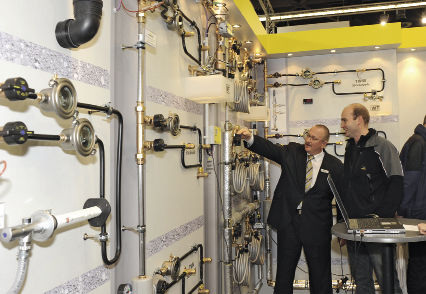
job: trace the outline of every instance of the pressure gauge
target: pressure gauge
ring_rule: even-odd
[[[66,150],[73,150],[77,151],[80,155],[85,156],[91,155],[94,149],[95,143],[95,132],[93,127],[89,120],[85,119],[79,119],[74,122],[74,128],[64,129],[61,134],[61,146]]]
[[[41,95],[40,108],[47,112],[54,112],[60,117],[66,119],[71,117],[74,115],[77,105],[77,94],[75,88],[69,79],[61,78],[54,78],[51,82],[52,87],[45,89],[40,92]]]
[[[311,70],[312,69],[306,68],[304,69],[302,69],[301,73],[299,75],[305,79],[310,79],[312,78],[314,74]]]
[[[317,89],[321,88],[324,84],[324,82],[319,79],[315,78],[316,79],[312,79],[309,83],[309,87],[310,86],[315,89]]]

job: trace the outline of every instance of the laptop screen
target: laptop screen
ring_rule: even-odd
[[[333,180],[332,179],[330,174],[328,174],[327,179],[328,182],[331,190],[336,200],[338,206],[342,214],[344,220],[346,224],[347,228],[349,228],[349,217],[338,192]]]

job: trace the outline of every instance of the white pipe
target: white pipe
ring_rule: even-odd
[[[88,208],[68,213],[54,216],[56,217],[57,225],[56,229],[69,226],[73,224],[87,220],[99,216],[102,212],[102,210],[98,207],[96,206]]]

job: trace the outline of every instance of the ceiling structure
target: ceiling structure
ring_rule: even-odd
[[[355,5],[371,5],[380,3],[382,4],[390,1],[364,0],[278,0],[250,0],[259,16],[264,16],[266,10],[272,16],[282,13],[299,13],[310,10],[325,10],[333,8],[346,8]],[[286,21],[274,21],[273,24],[278,27],[310,24],[330,22],[341,21],[349,21],[351,26],[358,26],[378,24],[380,17],[384,12],[369,13],[348,15],[333,16],[318,18],[301,19]],[[410,27],[416,27],[423,26],[421,20],[425,7],[420,8],[391,11],[385,11],[389,16],[388,22],[401,22],[401,26],[405,28]],[[262,23],[265,27],[265,22]]]

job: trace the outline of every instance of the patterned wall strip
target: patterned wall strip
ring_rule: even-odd
[[[34,68],[35,69],[55,74],[59,76],[83,82],[95,86],[108,89],[110,86],[110,75],[108,70],[77,59],[70,56],[22,39],[0,31],[0,59],[13,63]]]
[[[102,266],[96,268],[85,273],[80,276],[69,281],[55,288],[43,293],[46,294],[84,294],[88,293],[101,286],[111,279],[111,270]]]
[[[148,86],[146,90],[146,100],[152,102],[172,107],[181,110],[199,115],[203,115],[203,105],[173,94],[167,92],[163,90]]]
[[[332,119],[320,119],[310,120],[290,121],[289,123],[289,127],[293,128],[304,127],[310,127],[317,124],[323,124],[327,126],[333,126],[340,125],[340,118],[334,118]],[[381,123],[398,122],[399,120],[399,116],[397,115],[387,115],[383,116],[371,116],[370,123]]]
[[[147,258],[159,252],[165,248],[170,246],[174,243],[194,232],[204,226],[204,216],[201,216],[171,231],[148,242],[147,247]]]

